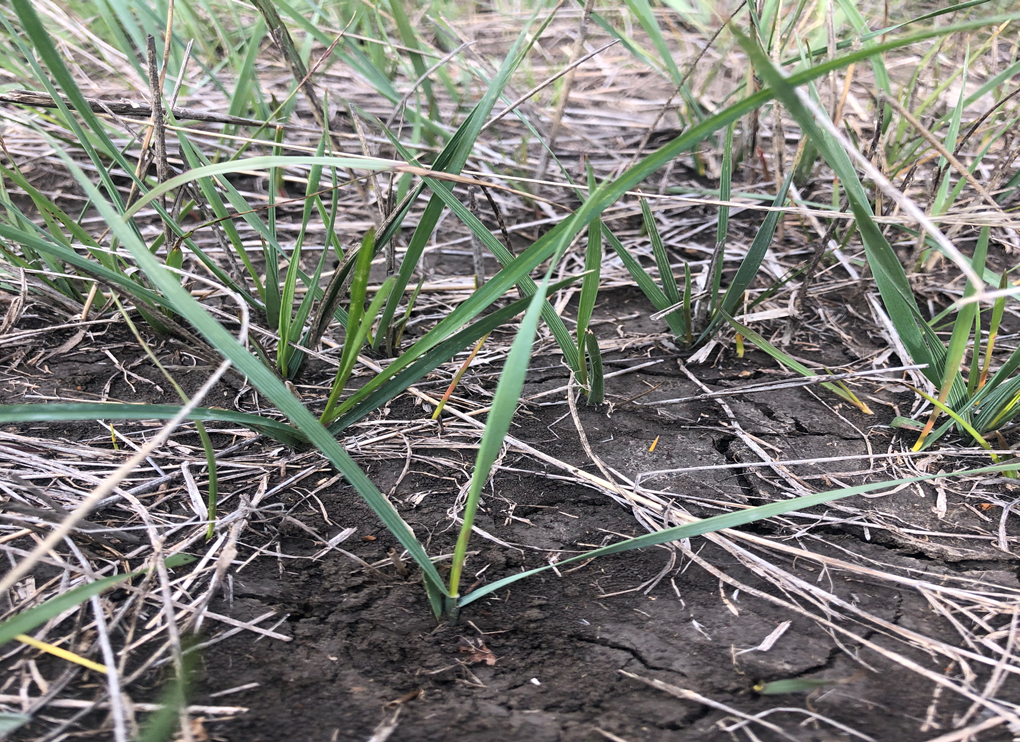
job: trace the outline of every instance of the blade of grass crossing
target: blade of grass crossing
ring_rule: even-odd
[[[99,594],[109,587],[132,577],[138,573],[130,573],[102,578],[66,591],[33,608],[19,613],[0,624],[0,647],[21,634],[26,634],[39,626]]]
[[[352,370],[361,346],[356,343],[356,338],[362,334],[362,326],[365,315],[365,302],[374,252],[375,239],[374,230],[370,229],[364,237],[356,259],[354,276],[351,285],[345,340],[339,364],[328,401],[320,420],[325,425],[332,421],[333,415],[341,393]],[[372,316],[367,319],[371,322]]]
[[[172,419],[180,410],[180,406],[118,403],[49,403],[45,404],[0,405],[0,423],[18,423],[87,420],[135,420]],[[186,418],[194,421],[225,422],[241,426],[266,435],[287,445],[293,446],[308,443],[300,431],[288,424],[266,417],[230,410],[214,408],[197,408]]]
[[[758,273],[773,239],[796,170],[795,166],[790,168],[772,204],[774,208],[768,212],[738,268],[720,303],[720,307],[715,317],[702,331],[698,341],[702,342],[713,334],[716,328],[725,315],[732,315],[747,289]]]
[[[267,297],[265,285],[245,249],[239,233],[212,177],[198,177],[196,181],[208,208],[212,210],[218,228],[222,229],[228,243],[242,262],[263,307],[267,306]],[[192,146],[187,136],[179,132],[178,135],[181,151],[188,163],[189,168],[193,171],[209,163],[202,158],[198,149]],[[266,256],[267,266],[276,265],[275,261],[270,262],[267,251]],[[235,283],[228,276],[228,285]],[[202,260],[208,266],[211,261]],[[220,274],[224,272],[217,266]]]
[[[988,377],[994,348],[1004,312],[1007,297],[1003,295],[996,299],[993,306],[984,355],[984,360],[977,386],[977,390],[983,389]],[[1008,285],[1008,277],[1004,271],[1000,279],[998,288],[1003,291]],[[980,339],[980,326],[976,332],[976,337]]]
[[[370,392],[359,396],[357,402],[339,416],[329,427],[330,432],[337,433],[356,422],[374,410],[424,376],[499,327],[505,324],[530,305],[531,298],[520,299],[485,316],[434,346],[415,355],[396,371],[385,376],[382,384],[375,384]],[[405,355],[412,355],[410,349]]]
[[[894,492],[903,485],[955,476],[1020,471],[1020,461],[965,471],[949,472],[868,484],[808,495],[712,517],[689,524],[666,529],[623,541],[559,561],[554,565],[545,566],[507,577],[473,591],[460,599],[459,604],[461,608],[485,596],[509,586],[517,581],[556,567],[593,558],[676,541],[743,525],[779,515],[804,509],[851,496],[868,493],[887,488]]]
[[[944,405],[949,397],[954,384],[959,386],[960,396],[969,407],[970,401],[964,392],[960,369],[974,325],[978,307],[977,302],[964,303],[953,322],[953,329],[947,351],[944,366],[941,370],[942,378],[939,388],[938,401]],[[972,260],[976,270],[983,272],[989,241],[989,227],[985,226],[981,229]],[[938,407],[932,413],[913,450],[922,450],[925,439],[933,427],[938,414]],[[979,288],[969,281],[963,294],[965,299],[974,295]],[[975,338],[975,356],[980,339],[979,333]],[[966,414],[961,405],[956,404],[957,411]]]
[[[505,268],[514,261],[515,257],[452,192],[450,185],[444,181],[426,177],[422,180],[443,203],[461,220]],[[569,366],[576,372],[580,368],[579,353],[570,334],[562,320],[550,303],[542,307],[542,316],[557,342]],[[522,296],[532,296],[537,288],[530,276],[524,276],[517,284]],[[400,155],[410,160],[410,154],[395,137],[390,135],[391,140]]]
[[[666,297],[663,291],[648,273],[623,245],[611,230],[604,228],[604,235],[616,254],[620,258],[631,277],[656,309],[661,312],[673,306]],[[664,317],[671,331],[678,337],[683,337],[685,333],[679,315],[675,312],[671,312]]]
[[[815,122],[813,114],[803,105],[794,88],[798,83],[782,74],[755,43],[735,30],[734,35],[750,58],[755,69],[798,123],[836,174],[846,193],[865,247],[866,254],[885,306],[900,338],[914,363],[930,365],[924,372],[937,385],[939,381],[931,367],[934,361],[918,324],[919,313],[909,282],[896,254],[875,221],[867,194],[846,152]]]
[[[787,354],[778,349],[758,333],[735,319],[726,315],[726,320],[745,338],[776,360],[805,377],[814,378],[820,376],[813,371]],[[871,414],[871,410],[855,395],[846,386],[842,381],[830,382],[822,381],[822,386],[858,408],[866,414]]]

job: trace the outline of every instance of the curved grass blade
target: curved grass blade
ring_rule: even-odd
[[[645,547],[667,543],[744,525],[775,516],[804,509],[847,497],[889,488],[894,490],[902,485],[956,476],[992,473],[1015,472],[1020,470],[1020,461],[970,470],[947,472],[861,485],[808,495],[724,514],[684,525],[666,529],[623,541],[559,561],[554,565],[548,565],[507,577],[478,589],[461,598],[458,604],[461,608],[481,598],[527,577],[571,563]]]
[[[170,308],[168,303],[158,294],[137,283],[123,273],[112,270],[101,262],[90,260],[62,243],[45,240],[38,236],[0,222],[0,236],[20,245],[25,246],[40,253],[48,254],[55,259],[74,266],[87,275],[93,276],[108,285],[120,288],[127,294],[151,305],[163,308]]]
[[[943,402],[937,398],[915,387],[910,387],[914,392],[925,399],[950,417],[978,443],[983,448],[990,451],[992,447],[984,437],[962,416],[953,410]],[[922,438],[912,449],[916,451],[923,448],[924,442]],[[993,461],[998,462],[999,458],[995,453],[989,454]]]
[[[341,358],[341,364],[334,382],[329,401],[321,419],[324,425],[328,425],[333,419],[333,411],[337,400],[352,372],[359,352],[369,338],[372,326],[384,303],[389,296],[395,283],[395,279],[392,275],[382,285],[358,324],[354,325],[353,321],[348,322],[348,340],[345,344]],[[351,327],[356,327],[356,333],[351,332]]]
[[[540,34],[535,34],[529,43],[528,35],[532,22],[541,10],[536,10],[524,26],[505,58],[502,65],[481,99],[441,152],[433,166],[434,169],[453,174],[459,174],[466,164],[472,149],[493,107],[509,80],[510,76],[523,60],[525,55]],[[408,244],[405,254],[397,273],[397,282],[380,319],[380,329],[374,346],[378,349],[384,336],[389,335],[394,313],[427,244],[443,212],[444,203],[437,192],[429,201]],[[554,14],[550,14],[542,29],[551,21]]]
[[[621,260],[631,277],[649,300],[658,312],[662,312],[673,306],[664,293],[651,276],[629,252],[611,230],[605,229],[604,234],[613,250]],[[679,315],[675,312],[668,312],[664,317],[671,331],[678,337],[683,337],[685,333]]]
[[[151,189],[123,212],[124,219],[129,219],[162,195],[172,190],[202,178],[255,170],[267,170],[297,166],[320,166],[364,170],[376,172],[395,170],[406,164],[399,161],[376,158],[347,156],[291,155],[265,155],[208,164],[185,172]]]
[[[516,258],[453,193],[449,183],[425,176],[422,181],[428,185],[435,195],[456,215],[489,250],[505,268]],[[542,316],[557,342],[567,363],[576,372],[580,366],[578,353],[575,348],[573,340],[562,319],[550,303],[542,307]],[[522,296],[532,296],[537,288],[530,276],[524,276],[517,285]],[[390,139],[399,154],[411,161],[411,155],[396,138],[387,132]]]
[[[405,353],[399,370],[385,376],[383,383],[373,383],[371,393],[358,395],[357,403],[350,406],[349,411],[343,413],[329,427],[330,432],[337,433],[365,416],[410,386],[425,375],[449,360],[456,354],[509,321],[529,305],[530,297],[518,300],[487,315],[448,338],[419,354],[412,354],[413,348]],[[569,278],[550,287],[550,294],[569,285],[576,278]]]
[[[659,279],[665,296],[669,306],[682,307],[682,300],[673,270],[656,224],[654,215],[645,198],[641,198],[641,206],[643,223],[648,234],[659,275]],[[679,309],[669,314],[674,314],[674,321],[682,330],[677,334],[678,338],[686,337],[689,331],[683,321],[682,315]],[[674,323],[670,323],[671,329]]]
[[[781,207],[785,204],[796,170],[796,163],[789,170],[772,204],[774,208],[768,212],[739,266],[737,271],[720,302],[719,308],[698,337],[697,344],[701,344],[713,335],[720,322],[731,314],[758,273],[770,246],[782,214]]]
[[[756,71],[781,101],[838,177],[845,191],[863,241],[867,257],[883,302],[900,338],[910,355],[913,363],[929,365],[925,373],[934,384],[938,384],[934,369],[935,361],[922,333],[918,319],[920,315],[908,279],[899,259],[876,222],[867,194],[849,157],[842,147],[817,124],[812,113],[804,106],[795,90],[796,84],[793,78],[787,78],[776,68],[756,43],[734,30],[734,35],[750,58]]]
[[[12,0],[12,5],[35,51],[49,70],[71,105],[95,136],[89,137],[71,113],[54,86],[36,61],[36,55],[26,48],[17,34],[1,13],[0,18],[35,72],[38,80],[52,97],[66,124],[74,134],[77,142],[86,153],[96,168],[104,188],[116,205],[122,210],[123,204],[108,170],[93,143],[98,143],[107,157],[111,157],[125,168],[127,172],[133,173],[118,149],[109,139],[99,119],[91,109],[55,47],[52,38],[43,25],[31,0]]]
[[[955,384],[964,403],[954,405],[958,410],[970,404],[959,370],[973,329],[978,307],[977,302],[968,302],[961,307],[953,323],[953,329],[942,369],[936,369],[941,372],[938,400],[942,405],[946,403]],[[988,246],[990,229],[986,226],[981,229],[972,260],[976,271],[983,272]],[[920,450],[924,445],[925,439],[934,426],[941,406],[935,407],[912,450]],[[974,295],[979,288],[969,280],[963,294],[965,299]],[[976,342],[981,340],[978,334]]]
[[[724,315],[725,319],[744,337],[777,361],[805,377],[812,378],[820,376],[809,368],[774,346],[758,333],[728,315]],[[869,407],[856,396],[842,381],[830,382],[822,381],[822,386],[853,405],[866,414],[873,414]]]
[[[964,3],[949,5],[909,20],[890,25],[882,29],[867,32],[856,38],[850,38],[837,42],[836,50],[840,51],[854,46],[860,41],[865,45],[873,40],[887,35],[903,28],[950,13],[956,13],[960,11],[988,3],[991,0],[972,0]],[[812,57],[825,56],[829,51],[823,46],[810,51]],[[797,62],[798,58],[789,58],[782,62],[783,66]]]

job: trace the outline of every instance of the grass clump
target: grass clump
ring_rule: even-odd
[[[666,92],[671,127],[656,148],[645,133],[629,159],[579,158],[576,168],[556,146],[582,47],[524,97],[515,90],[521,78],[535,78],[536,51],[566,5],[530,7],[495,65],[455,37],[449,8],[432,2],[415,16],[401,3],[294,6],[261,0],[248,7],[213,2],[191,3],[175,14],[162,2],[98,2],[96,23],[77,41],[96,52],[83,71],[66,35],[27,0],[14,0],[0,15],[5,30],[0,68],[31,92],[4,93],[24,105],[6,115],[51,150],[50,163],[75,190],[72,200],[46,192],[20,157],[5,149],[0,236],[5,288],[74,310],[81,322],[121,313],[149,339],[187,345],[197,356],[238,374],[268,402],[257,410],[225,410],[178,389],[183,405],[72,402],[0,405],[2,423],[85,420],[192,420],[206,452],[205,539],[226,538],[218,501],[217,451],[206,424],[234,424],[293,448],[314,447],[348,481],[416,564],[435,617],[455,619],[465,606],[551,565],[465,589],[464,572],[480,502],[510,434],[533,355],[553,349],[593,406],[607,401],[605,350],[595,312],[610,273],[639,288],[685,354],[698,360],[745,340],[865,412],[872,411],[844,381],[825,379],[825,365],[795,358],[788,340],[802,328],[818,276],[837,269],[878,297],[871,305],[923,402],[896,424],[921,430],[915,448],[929,447],[954,432],[988,450],[1008,447],[1003,434],[1020,410],[1020,350],[1000,353],[1014,281],[995,244],[1017,244],[1011,217],[1020,180],[1008,170],[1015,157],[1016,98],[1004,88],[1020,61],[980,68],[1017,16],[968,3],[909,19],[874,22],[849,1],[822,10],[773,2],[742,6],[721,20],[704,7],[631,0],[615,11],[579,5],[581,41],[596,27]],[[437,554],[351,456],[344,437],[424,379],[511,329],[514,340],[500,350],[502,372],[486,412],[448,574],[437,568]],[[842,487],[663,528],[559,561],[560,565],[719,531],[857,495],[960,474],[945,472]],[[683,247],[663,214],[676,190],[660,173],[682,166],[691,169],[711,212],[714,240],[700,251]],[[473,245],[472,283],[423,321],[429,257],[447,229]],[[86,73],[107,76],[117,64],[135,96],[148,95],[143,125],[85,95]],[[499,196],[543,228],[493,231],[465,186],[483,192],[501,222]],[[682,63],[677,21],[702,31],[704,65]],[[313,400],[296,393],[312,365],[326,356],[334,365],[329,382]],[[177,102],[190,88],[215,91],[224,112],[204,116]],[[320,82],[329,73],[356,77],[368,93],[345,100]],[[916,282],[946,275],[941,310],[917,301]],[[888,62],[929,44],[909,78],[897,79]],[[994,452],[993,463],[970,474],[1014,473],[1019,464]],[[931,72],[946,48],[960,49],[961,68]],[[531,143],[540,162],[534,179],[514,153]],[[790,230],[810,231],[811,250],[786,251]],[[5,589],[34,566],[42,546],[3,582]],[[86,601],[115,577],[65,594]],[[785,331],[755,321],[758,310],[786,323]],[[749,232],[740,210],[764,210]],[[87,7],[70,3],[64,18],[81,19]],[[576,297],[576,312],[564,312],[563,291]],[[972,109],[988,97],[996,100],[978,117]],[[747,73],[725,70],[737,58]]]

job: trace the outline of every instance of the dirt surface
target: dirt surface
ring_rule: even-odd
[[[940,615],[923,592],[886,575],[921,576],[930,585],[956,585],[962,580],[1017,591],[1016,559],[999,549],[979,507],[984,491],[1011,492],[1004,479],[957,491],[917,485],[874,499],[855,498],[742,529],[744,534],[860,566],[855,572],[775,552],[768,555],[788,577],[819,586],[859,614],[811,600],[796,584],[780,585],[718,542],[703,539],[609,557],[535,576],[466,606],[456,624],[433,619],[416,569],[397,555],[397,544],[353,491],[313,454],[263,446],[253,453],[280,459],[265,482],[272,496],[263,502],[239,541],[234,568],[208,607],[215,614],[245,622],[272,612],[276,639],[243,631],[223,639],[221,624],[207,623],[202,636],[218,638],[203,650],[191,703],[246,707],[227,721],[208,715],[200,728],[217,740],[547,740],[922,740],[946,731],[972,704],[957,694],[944,692],[903,661],[980,690],[990,667],[956,662],[896,635],[898,628],[957,647],[960,617]],[[607,381],[608,404],[576,410],[589,447],[607,474],[660,493],[696,517],[785,498],[791,481],[818,490],[889,477],[884,467],[858,460],[772,467],[756,466],[755,442],[780,460],[867,454],[893,447],[892,409],[910,395],[876,380],[854,384],[879,412],[869,417],[822,390],[805,388],[669,402],[784,378],[756,355],[740,361],[726,352],[712,365],[686,368],[670,343],[631,323],[632,348],[607,353],[607,370],[646,366]],[[479,586],[643,531],[634,508],[510,447],[484,498],[466,580]],[[434,555],[450,554],[456,533],[451,513],[470,468],[478,433],[464,428],[427,426],[392,448],[354,453]],[[43,381],[7,365],[5,403],[41,396],[171,401],[123,328],[110,327],[102,338],[110,355],[87,343],[45,361]],[[558,461],[599,475],[564,402],[568,374],[552,356],[535,356],[513,436]],[[429,414],[405,395],[386,408],[375,427],[390,419],[403,429],[425,421]],[[94,424],[46,425],[47,436],[98,443]],[[603,321],[628,314],[634,294],[615,291],[599,309]],[[463,396],[492,391],[496,375],[484,368],[463,380]],[[783,695],[759,694],[766,683],[794,679],[825,681]],[[213,397],[248,405],[253,397],[229,378]],[[997,698],[1020,703],[1016,684],[1005,684]],[[1002,727],[982,733],[981,740],[1011,739]],[[204,378],[203,368],[184,372],[185,387]],[[155,698],[164,674],[156,674],[148,686]],[[227,494],[225,512],[238,504]],[[314,389],[314,368],[304,380]]]
[[[734,714],[655,690],[624,672],[691,690],[751,715],[780,708],[766,718],[776,729],[753,728],[760,739],[834,740],[851,738],[846,728],[883,740],[925,739],[970,704],[933,696],[934,687],[870,649],[828,636],[816,623],[728,585],[663,547],[603,559],[561,575],[548,572],[465,608],[458,624],[436,624],[415,578],[383,580],[353,568],[348,558],[260,560],[235,576],[233,605],[222,602],[215,609],[246,619],[272,608],[286,615],[294,644],[269,643],[253,653],[246,638],[220,643],[205,656],[207,693],[256,682],[258,687],[231,697],[253,711],[219,730],[230,740],[324,739],[368,740],[376,726],[395,718],[392,740],[499,739],[561,741],[611,739],[597,730],[628,740],[725,739]],[[528,461],[503,462],[533,472],[498,476],[477,524],[488,533],[523,550],[481,543],[470,570],[485,582],[545,562],[550,556],[603,544],[608,534],[638,535],[631,514],[598,492],[543,477]],[[612,466],[627,470],[712,465],[741,458],[725,434],[688,423],[708,413],[708,405],[701,403],[665,419],[646,408],[588,409],[581,414],[593,446]],[[747,405],[797,425],[799,433],[762,421],[748,428],[785,444],[788,454],[809,455],[825,444],[855,453],[851,427],[832,426],[820,403],[802,391]],[[946,635],[929,606],[914,592],[830,573],[828,590],[893,624],[904,622],[925,635]],[[411,473],[394,495],[408,521],[418,533],[432,532],[432,551],[446,553],[452,541],[447,512],[457,494],[455,488],[436,488],[434,478]],[[346,547],[372,563],[393,547],[349,489],[318,493],[335,526],[359,528]],[[531,408],[517,435],[557,456],[581,465],[584,452],[559,418],[563,407]],[[831,554],[845,549],[938,575],[944,567],[907,555],[891,530],[884,546],[861,541],[859,528],[831,529],[824,542]],[[686,476],[688,492],[713,498],[756,499],[764,496],[756,478],[738,471]],[[763,696],[753,691],[757,682],[804,677],[834,682],[809,695]],[[771,594],[778,594],[721,550],[696,542],[700,556],[727,574]],[[637,374],[613,385],[610,394],[624,399],[649,382],[666,382],[660,393],[686,387],[665,369],[661,375]],[[290,557],[308,556],[319,549],[299,528],[280,528],[279,549]],[[321,529],[322,515],[292,492],[282,500],[285,509]],[[1016,587],[1013,559],[981,576]],[[793,624],[767,652],[753,649],[787,619]],[[808,581],[824,578],[815,568],[790,565],[790,572]],[[384,485],[397,466],[373,471]],[[815,712],[847,727],[810,721]],[[921,651],[911,658],[936,668]],[[647,451],[654,437],[661,436],[653,454]],[[857,626],[864,639],[874,634]]]

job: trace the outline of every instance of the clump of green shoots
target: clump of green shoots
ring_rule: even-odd
[[[704,311],[695,308],[695,279],[688,264],[678,282],[647,203],[642,208],[659,278],[659,284],[603,222],[601,214],[654,173],[713,136],[726,140],[720,194],[729,195],[733,133],[738,121],[777,99],[798,122],[812,150],[830,165],[845,192],[887,310],[910,353],[945,396],[941,404],[982,434],[1007,421],[1017,410],[1019,356],[990,375],[990,338],[982,367],[965,382],[955,375],[966,339],[953,339],[946,350],[929,323],[921,320],[902,266],[874,218],[874,209],[846,150],[800,95],[821,77],[914,43],[1009,20],[1015,16],[975,18],[890,39],[861,30],[842,42],[847,53],[817,62],[815,51],[798,55],[796,72],[784,74],[758,38],[791,40],[796,26],[782,26],[778,4],[756,22],[754,39],[733,32],[765,86],[713,111],[701,105],[672,61],[646,1],[629,1],[686,103],[687,129],[613,178],[598,184],[589,170],[587,195],[577,209],[514,256],[458,197],[454,186],[507,83],[549,21],[529,20],[493,76],[478,73],[484,93],[453,132],[435,113],[432,92],[408,116],[420,136],[442,147],[426,169],[385,125],[400,161],[335,154],[325,131],[314,154],[284,155],[283,126],[297,95],[304,94],[318,117],[327,109],[297,72],[287,101],[269,106],[249,74],[231,108],[235,116],[254,110],[263,120],[269,156],[243,157],[246,147],[226,157],[208,157],[185,132],[176,132],[188,171],[155,184],[129,161],[84,97],[29,0],[11,0],[20,30],[0,11],[8,38],[57,107],[54,115],[97,176],[93,177],[56,140],[51,143],[112,235],[111,247],[38,191],[11,165],[1,174],[33,200],[43,223],[31,219],[4,193],[0,248],[11,265],[45,271],[47,286],[84,306],[91,282],[128,298],[157,330],[179,334],[232,363],[287,419],[200,407],[190,419],[232,421],[291,445],[312,444],[340,471],[417,564],[434,614],[454,618],[465,605],[551,566],[516,574],[464,594],[460,586],[482,493],[515,414],[539,326],[544,323],[592,403],[605,395],[600,350],[590,325],[597,294],[603,246],[608,243],[681,341],[695,347],[728,324],[759,345],[768,345],[735,318],[777,230],[779,211],[770,211],[735,275],[723,289],[721,262],[726,242],[727,206],[720,211],[717,251],[702,291]],[[337,436],[424,376],[523,314],[480,443],[449,577],[444,581],[422,541],[345,450]],[[409,308],[400,311],[422,255],[447,209],[500,261],[501,270],[401,353],[398,346]],[[259,44],[268,32],[282,40],[288,22],[375,84],[383,97],[398,104],[388,60],[378,44],[365,51],[323,33],[327,10],[315,4],[311,21],[293,8],[258,0],[261,11],[248,47],[231,43],[229,56],[237,71],[252,70]],[[565,560],[561,564],[690,537],[867,492],[943,474],[829,491],[740,511],[630,539]],[[400,201],[356,247],[345,248],[334,235],[340,188],[364,175],[391,173],[401,185]],[[325,409],[316,411],[292,394],[286,382],[300,370],[303,347],[314,345],[332,320],[342,328],[343,346]],[[253,316],[277,335],[275,357],[239,336],[181,284],[181,266],[207,271],[240,306],[238,317]],[[0,405],[0,423],[78,419],[167,419],[181,411],[180,405]],[[284,169],[308,169],[299,239],[285,248],[276,227],[276,186]],[[371,297],[369,278],[373,262],[388,248],[416,198],[430,194],[399,264]],[[207,210],[238,270],[227,270],[206,254],[180,222],[189,209]],[[581,278],[577,332],[571,335],[547,296]],[[355,391],[346,391],[359,354],[370,349],[397,355]],[[230,177],[250,171],[269,172],[269,206],[248,202]],[[326,225],[326,245],[310,276],[301,270],[309,226],[315,219]],[[426,73],[425,46],[400,11],[393,15],[416,72]],[[551,283],[568,249],[586,231],[585,273]],[[145,207],[154,208],[168,231],[151,242],[144,237],[137,216]],[[262,273],[247,251],[234,222],[240,218],[255,232],[262,246]],[[143,47],[133,24],[118,32],[113,18],[104,16],[105,29],[132,53]],[[777,210],[786,203],[796,168],[791,168],[772,201]],[[184,78],[186,57],[177,49],[162,62]],[[138,198],[126,202],[113,178],[129,176]],[[320,287],[327,253],[340,262],[326,288]],[[981,320],[965,306],[956,324],[970,332]],[[1020,464],[1005,462],[979,471],[1012,471]],[[164,207],[161,197],[172,195],[188,208]],[[990,325],[997,331],[1002,307],[995,305]],[[298,71],[296,45],[292,42],[288,63]],[[516,287],[520,298],[506,302],[503,296]]]

